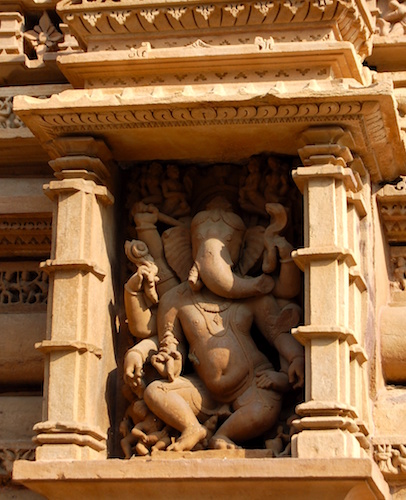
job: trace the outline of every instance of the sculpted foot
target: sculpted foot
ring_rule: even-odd
[[[133,454],[132,449],[132,447],[128,440],[125,438],[123,438],[120,443],[125,455],[126,460],[127,459],[131,458],[132,454]]]
[[[188,451],[194,449],[195,445],[206,437],[207,429],[203,426],[199,424],[186,428],[176,442],[171,445],[166,449],[169,451]]]
[[[226,450],[227,449],[241,449],[241,447],[237,445],[227,437],[222,435],[215,435],[211,440],[208,446],[212,449]]]

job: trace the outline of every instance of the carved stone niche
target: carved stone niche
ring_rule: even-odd
[[[291,250],[301,242],[301,198],[290,176],[292,159],[260,155],[240,165],[217,164],[200,167],[155,162],[138,166],[130,172],[128,206],[133,221],[125,247],[131,273],[123,289],[128,325],[134,344],[126,353],[124,363],[124,392],[129,404],[120,426],[122,448],[126,457],[212,449],[239,457],[254,454],[240,448],[263,449],[261,456],[276,457],[290,455],[290,438],[293,433],[294,407],[302,398],[304,359],[303,349],[289,331],[301,321],[300,293],[301,274],[291,257]]]
[[[389,245],[391,292],[391,299],[389,304],[382,308],[380,325],[382,364],[384,377],[387,383],[406,384],[406,345],[404,333],[404,320],[406,312],[406,186],[405,177],[401,176],[396,183],[386,184],[378,193],[378,202],[386,236]]]

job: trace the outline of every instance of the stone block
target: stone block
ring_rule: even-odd
[[[21,447],[33,448],[32,437],[34,433],[32,429],[34,425],[41,419],[42,407],[42,396],[25,396],[15,395],[11,396],[3,395],[0,398],[0,448],[23,448]]]
[[[37,385],[42,383],[44,375],[44,359],[43,354],[37,351],[34,346],[35,342],[39,342],[45,338],[46,320],[46,312],[27,314],[22,313],[10,314],[0,314],[0,384],[9,384],[13,386],[22,385]]]

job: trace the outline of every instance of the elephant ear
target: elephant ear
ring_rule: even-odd
[[[193,265],[190,231],[189,228],[182,226],[176,226],[178,227],[173,227],[165,231],[162,235],[163,246],[166,259],[169,265],[177,275],[182,282],[187,281],[188,279],[189,272]]]
[[[262,256],[264,249],[264,238],[265,228],[261,226],[253,226],[255,227],[248,228],[245,234],[243,244],[242,255],[240,259],[239,266],[239,270],[243,277],[254,267]]]

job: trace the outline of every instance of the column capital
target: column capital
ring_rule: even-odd
[[[69,177],[61,180],[51,181],[43,186],[44,193],[52,200],[55,200],[62,192],[81,192],[94,195],[103,204],[107,206],[114,203],[114,197],[105,186],[101,186],[95,183],[93,180],[80,178],[69,178]],[[75,171],[71,171],[68,173],[72,173]]]
[[[109,149],[106,145],[103,140],[90,137],[61,137],[51,141],[48,145],[48,149],[52,159],[49,163],[55,172],[55,176],[59,179],[76,178],[82,178],[104,184],[111,178],[110,167],[112,163],[112,155]]]
[[[302,147],[298,151],[304,166],[309,166],[329,164],[339,165],[345,167],[354,160],[351,150],[354,146],[354,141],[351,133],[340,127],[334,126],[329,127],[311,127],[304,132],[299,139],[299,143]]]

